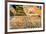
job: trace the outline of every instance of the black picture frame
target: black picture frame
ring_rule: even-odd
[[[5,0],[5,34],[14,33],[20,33],[31,32],[40,32],[45,31],[45,3],[41,2],[33,2],[21,1],[11,1]],[[31,31],[26,31],[14,32],[7,32],[7,3],[9,2],[13,2],[24,3],[30,3],[39,4],[43,4],[43,12],[44,10],[43,15],[43,30],[39,30]]]

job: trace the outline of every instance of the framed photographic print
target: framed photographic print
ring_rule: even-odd
[[[43,13],[45,13],[44,9],[46,8],[44,6],[46,5],[42,2],[30,2],[18,1],[6,1],[8,2],[4,5],[6,6],[5,9],[6,7],[5,12],[5,32],[8,33],[16,33],[29,32],[38,32],[46,30],[45,29],[45,25],[44,27],[45,23],[45,14]]]

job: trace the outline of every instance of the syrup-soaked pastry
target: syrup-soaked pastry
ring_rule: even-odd
[[[11,26],[11,28],[18,28],[16,29],[21,28],[27,27],[26,26],[25,16],[24,18],[23,16],[19,17],[21,16],[17,17],[18,16],[14,17],[10,20]]]
[[[31,17],[28,18],[29,20],[28,20],[28,24],[27,24],[29,27],[31,27],[31,28],[38,28],[38,27],[41,27],[41,17],[38,16],[38,15],[32,15]],[[29,25],[28,24],[29,24]]]

